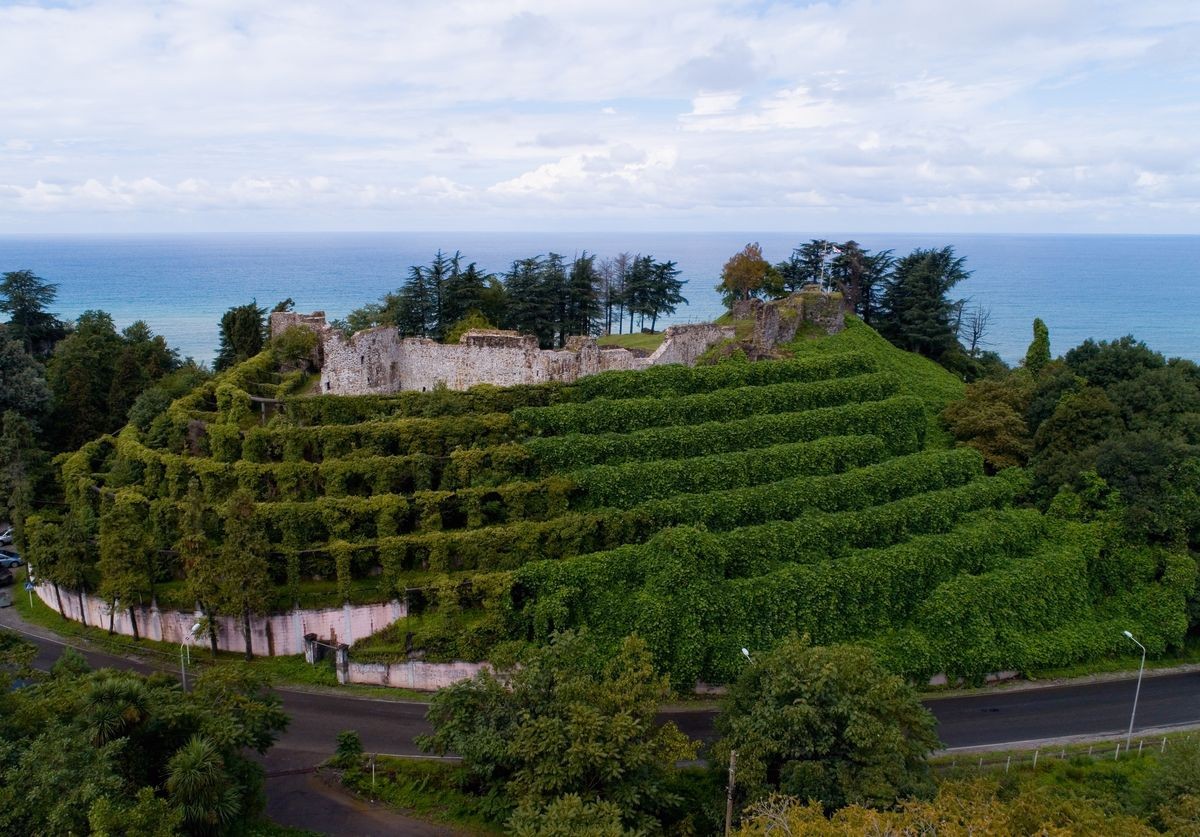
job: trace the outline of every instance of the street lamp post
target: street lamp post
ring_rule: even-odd
[[[187,673],[186,665],[190,663],[190,640],[195,638],[201,629],[201,624],[198,622],[192,625],[188,634],[181,643],[180,651],[181,671],[181,679],[183,691],[187,691]]]
[[[1124,630],[1124,635],[1141,648],[1142,654],[1137,683],[1131,716],[1129,728],[1127,735],[1126,750],[1129,748],[1133,729],[1142,678],[1146,654],[1146,649],[1133,635],[1129,630]]]

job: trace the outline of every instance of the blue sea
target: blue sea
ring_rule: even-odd
[[[723,311],[715,288],[723,262],[750,240],[758,241],[770,262],[782,261],[796,245],[818,234],[674,233],[470,233],[199,234],[183,236],[0,236],[0,272],[27,268],[60,286],[55,313],[69,319],[90,308],[107,310],[121,327],[141,318],[186,356],[210,362],[216,350],[218,318],[228,307],[255,299],[267,308],[290,296],[300,311],[323,310],[333,319],[399,286],[411,264],[426,264],[437,249],[461,254],[488,271],[503,272],[513,259],[554,251],[569,257],[583,250],[605,256],[628,250],[678,262],[689,302],[664,324],[712,320]],[[1105,339],[1131,333],[1167,355],[1200,360],[1200,236],[882,234],[821,233],[820,237],[841,241],[852,238],[871,250],[889,248],[902,255],[914,248],[952,245],[973,273],[954,293],[992,312],[987,346],[1011,363],[1021,358],[1031,337],[1031,320],[1039,316],[1048,323],[1055,355],[1090,337]]]

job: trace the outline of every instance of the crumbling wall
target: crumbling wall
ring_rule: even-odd
[[[271,315],[271,332],[273,336],[294,325],[310,328],[321,338],[321,393],[340,395],[385,394],[408,390],[428,391],[440,386],[459,391],[481,384],[507,386],[555,381],[569,383],[585,376],[612,370],[635,370],[662,364],[692,364],[712,346],[735,337],[734,328],[709,324],[668,326],[662,344],[647,358],[621,348],[601,348],[593,337],[572,337],[562,350],[540,350],[534,337],[509,331],[467,331],[457,344],[444,344],[423,338],[401,338],[393,327],[367,329],[348,338],[327,326],[323,313],[276,312]],[[765,353],[779,343],[793,339],[801,323],[810,322],[831,333],[841,330],[843,313],[841,294],[826,294],[814,285],[788,298],[768,303],[754,300],[735,306],[735,317],[755,319],[754,346]]]
[[[735,333],[733,327],[724,327],[709,323],[703,324],[669,326],[666,331],[663,342],[648,359],[648,365],[673,364],[693,365],[698,357],[715,344],[727,339],[733,339]]]

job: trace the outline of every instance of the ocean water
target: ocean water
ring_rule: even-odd
[[[816,235],[807,233],[447,233],[214,234],[179,236],[0,236],[0,272],[27,268],[60,286],[55,312],[69,319],[88,309],[106,309],[121,327],[141,318],[185,355],[209,362],[216,352],[218,318],[228,307],[255,299],[267,308],[290,296],[300,311],[324,310],[332,319],[399,286],[411,264],[426,264],[436,250],[458,251],[488,271],[503,272],[513,259],[554,251],[569,257],[583,250],[606,256],[628,250],[678,262],[689,304],[659,324],[708,321],[723,311],[715,287],[724,261],[750,240],[758,241],[771,262],[783,260],[796,245]],[[831,240],[855,239],[871,250],[890,248],[902,255],[914,248],[953,245],[973,274],[954,293],[992,312],[987,345],[1011,363],[1021,358],[1031,337],[1031,320],[1039,316],[1048,324],[1055,355],[1090,337],[1105,339],[1131,333],[1166,355],[1200,359],[1200,236],[884,234],[822,233]]]

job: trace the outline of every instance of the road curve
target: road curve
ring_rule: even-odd
[[[953,750],[1021,744],[1035,740],[1123,733],[1127,728],[1135,690],[1134,678],[1090,683],[1008,691],[984,691],[956,697],[939,697],[925,702],[938,720],[938,733],[945,747]],[[347,728],[358,731],[367,752],[403,755],[419,754],[413,738],[430,730],[425,718],[426,704],[366,698],[351,695],[307,692],[280,688],[279,694],[292,723],[263,761],[269,774],[315,766],[332,754],[336,733]],[[1200,723],[1200,672],[1153,676],[1144,679],[1138,704],[1136,730]],[[64,643],[20,622],[11,611],[0,611],[0,624],[20,630],[39,647],[35,665],[47,669],[60,654]],[[712,741],[714,712],[708,708],[665,712],[662,717],[674,721],[689,737]],[[154,670],[146,664],[89,650],[83,654],[94,667],[128,668],[146,672]]]

